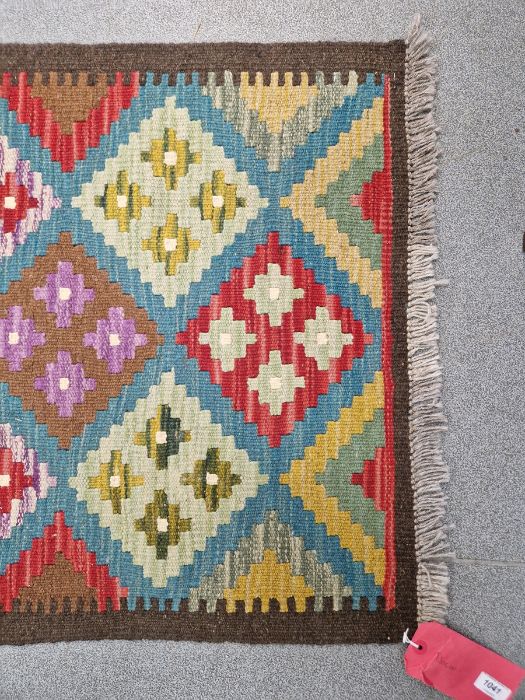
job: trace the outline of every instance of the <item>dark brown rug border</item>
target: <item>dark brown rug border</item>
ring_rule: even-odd
[[[311,612],[293,612],[282,613],[274,610],[267,613],[255,612],[247,614],[243,612],[165,612],[138,609],[132,612],[125,610],[101,613],[66,613],[52,614],[24,612],[14,612],[0,615],[0,643],[14,645],[67,641],[112,640],[161,640],[211,642],[310,644],[322,645],[348,643],[399,643],[408,622],[398,609],[388,613],[370,613],[364,610]],[[357,639],[355,633],[357,628],[359,632]]]
[[[307,643],[314,644],[399,642],[405,628],[415,629],[417,617],[416,562],[408,420],[409,410],[406,314],[408,295],[407,265],[408,203],[408,186],[404,83],[405,41],[395,41],[384,44],[370,43],[221,44],[141,45],[22,45],[6,44],[0,47],[0,72],[86,72],[90,73],[122,71],[125,75],[138,70],[143,81],[148,71],[159,79],[164,72],[174,79],[178,73],[232,71],[235,78],[242,71],[270,73],[307,72],[311,80],[319,70],[328,73],[356,70],[360,76],[377,70],[391,75],[392,176],[394,191],[392,265],[393,304],[392,309],[395,439],[396,472],[395,495],[395,542],[397,563],[396,610],[351,610],[346,600],[343,611],[268,613],[184,612],[161,612],[156,609],[99,613],[62,613],[51,615],[40,612],[0,613],[0,643],[11,644],[98,639],[157,639],[267,643]]]
[[[393,341],[392,356],[392,368],[394,380],[394,429],[395,475],[395,541],[397,574],[396,583],[396,608],[403,622],[402,629],[398,629],[396,641],[400,641],[404,632],[408,627],[412,633],[417,627],[417,577],[418,569],[415,550],[414,496],[413,490],[409,425],[410,399],[409,390],[407,320],[408,294],[408,210],[409,206],[408,151],[405,118],[405,67],[406,43],[401,41],[399,51],[402,56],[401,66],[391,74],[390,91],[391,113],[392,178],[394,199],[392,224],[393,228],[391,265],[392,285],[392,305],[391,324]]]
[[[18,73],[26,71],[30,76],[38,72],[76,73],[85,71],[92,77],[99,73],[121,72],[128,77],[133,72],[139,72],[142,85],[146,80],[146,73],[153,73],[156,83],[166,74],[169,84],[174,83],[179,73],[184,73],[189,81],[193,72],[199,72],[199,81],[204,82],[209,72],[216,72],[218,83],[225,70],[231,71],[235,79],[242,72],[262,72],[266,80],[272,72],[278,72],[281,82],[285,72],[292,72],[297,83],[301,72],[306,72],[312,82],[317,71],[327,73],[327,81],[334,72],[356,70],[362,78],[366,72],[391,73],[404,68],[405,42],[398,40],[384,43],[312,42],[267,44],[261,43],[113,44],[4,44],[0,46],[0,72]]]

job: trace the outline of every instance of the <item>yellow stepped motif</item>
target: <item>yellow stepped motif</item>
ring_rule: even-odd
[[[154,261],[164,263],[165,271],[167,275],[172,275],[176,274],[178,266],[182,263],[188,262],[191,252],[198,249],[201,245],[200,240],[193,240],[190,228],[179,227],[178,222],[178,216],[174,213],[168,213],[164,226],[153,228],[150,238],[141,241],[141,246],[142,250],[150,250],[152,254]]]
[[[191,164],[201,164],[203,154],[199,151],[192,151],[188,140],[178,138],[175,128],[165,128],[163,138],[152,139],[149,151],[141,153],[141,159],[146,162],[151,162],[152,171],[155,176],[164,178],[166,189],[177,189],[179,180],[186,176]]]
[[[290,71],[284,74],[284,85],[279,85],[279,72],[273,72],[270,77],[270,84],[265,86],[263,73],[256,73],[254,85],[249,84],[249,73],[241,72],[239,92],[249,109],[257,112],[260,121],[265,122],[268,129],[271,133],[280,133],[285,123],[294,117],[298,110],[302,107],[306,107],[312,98],[318,94],[318,85],[309,85],[308,73],[301,73],[300,85],[293,85],[293,75]]]
[[[338,143],[328,149],[326,157],[316,160],[313,170],[306,171],[303,182],[293,185],[291,196],[281,197],[281,206],[290,208],[294,217],[301,221],[306,232],[313,233],[316,243],[324,245],[327,254],[335,258],[339,269],[347,271],[351,282],[357,283],[362,294],[370,296],[373,307],[380,308],[382,300],[382,283],[381,270],[372,270],[369,259],[360,257],[359,247],[350,244],[347,235],[338,231],[336,219],[327,219],[324,207],[315,206],[316,197],[326,194],[330,183],[337,181],[341,172],[348,171],[353,160],[362,158],[365,148],[372,144],[376,135],[383,133],[383,98],[374,98],[372,108],[364,110],[361,118],[353,122],[350,131],[341,134]]]
[[[314,590],[307,585],[303,576],[292,574],[290,563],[286,562],[280,563],[274,550],[265,550],[262,562],[251,565],[249,574],[238,576],[234,588],[224,589],[224,597],[226,601],[226,608],[228,612],[236,612],[236,601],[245,601],[245,611],[249,613],[253,611],[253,604],[255,599],[261,599],[261,612],[268,612],[270,599],[276,599],[279,603],[281,612],[288,612],[288,598],[294,598],[297,612],[304,612],[306,608],[306,599],[314,596]]]
[[[328,535],[338,536],[341,546],[350,550],[354,559],[364,563],[366,572],[373,574],[377,585],[383,585],[385,573],[385,548],[377,548],[373,537],[366,534],[361,524],[353,522],[351,513],[339,510],[337,497],[327,496],[324,486],[316,482],[316,475],[324,470],[327,460],[337,458],[340,448],[349,442],[353,435],[362,433],[364,424],[372,420],[375,410],[383,408],[384,404],[383,372],[376,372],[373,382],[365,385],[362,395],[354,397],[351,407],[342,408],[338,420],[329,422],[325,433],[317,435],[315,444],[305,449],[304,458],[292,461],[290,471],[280,477],[281,483],[289,485],[292,496],[301,498],[305,508],[313,512],[317,523],[325,523]]]

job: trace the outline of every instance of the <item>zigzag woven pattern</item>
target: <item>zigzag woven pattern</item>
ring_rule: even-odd
[[[103,637],[263,641],[394,641],[416,618],[416,569],[408,429],[409,414],[406,337],[408,184],[404,94],[405,43],[380,44],[173,47],[4,47],[0,90],[0,643]]]

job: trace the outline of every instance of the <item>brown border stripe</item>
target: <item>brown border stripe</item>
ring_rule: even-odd
[[[281,80],[285,72],[292,72],[296,82],[302,72],[308,73],[310,81],[314,80],[316,72],[321,71],[330,76],[335,72],[357,70],[362,78],[366,72],[393,73],[402,69],[404,65],[405,44],[402,40],[386,43],[317,42],[264,44],[260,43],[157,44],[3,44],[0,49],[0,72],[20,73],[25,71],[30,74],[56,72],[69,73],[88,72],[92,82],[97,74],[121,72],[127,77],[132,72],[140,71],[140,82],[144,84],[147,72],[154,73],[156,83],[164,75],[168,75],[170,84],[175,81],[178,73],[184,73],[189,80],[192,72],[199,72],[201,82],[205,82],[207,73],[215,71],[219,80],[225,70],[231,71],[235,79],[242,72],[253,74],[261,71],[267,80],[272,72],[278,72]]]
[[[199,612],[189,613],[183,602],[181,612],[162,612],[157,609],[98,613],[82,612],[48,615],[41,611],[0,614],[0,642],[15,644],[82,639],[190,639],[204,641],[285,642],[293,643],[398,642],[407,627],[415,629],[417,616],[416,566],[408,423],[409,405],[406,317],[408,294],[407,271],[408,187],[404,84],[405,42],[396,41],[385,44],[337,43],[261,44],[97,45],[4,45],[0,51],[0,71],[19,72],[87,72],[91,74],[139,71],[143,79],[147,72],[154,73],[156,79],[167,73],[172,81],[179,72],[201,72],[201,82],[211,70],[219,76],[229,69],[237,78],[241,71],[263,72],[267,80],[272,72],[308,73],[311,80],[319,70],[329,74],[354,70],[360,75],[377,71],[388,73],[391,78],[392,175],[394,192],[392,266],[393,303],[392,308],[395,440],[396,471],[395,494],[395,543],[397,563],[396,609],[388,612],[381,608],[369,613],[363,600],[361,610],[351,610],[351,601],[344,600],[342,612],[335,612],[327,606],[324,612],[313,612],[310,600],[306,612],[279,613],[273,608],[266,615],[256,611],[246,614],[239,608],[236,613],[226,613],[220,606],[216,613]]]
[[[15,612],[0,615],[0,640],[5,644],[21,645],[41,642],[104,639],[157,639],[217,642],[326,644],[349,643],[382,643],[399,642],[407,625],[407,618],[399,611],[369,613],[366,609],[354,610],[345,608],[340,613],[329,610],[314,612],[310,609],[302,613],[295,612],[290,604],[289,612],[279,613],[277,601],[270,601],[270,610],[267,614],[256,611],[245,615],[241,606],[236,613],[226,613],[219,601],[217,612],[209,613],[204,610],[196,612],[178,612],[137,609],[133,612],[125,610],[101,613],[94,612],[53,613],[47,614],[41,610],[37,612]],[[308,599],[309,608],[313,607],[313,599]]]
[[[396,559],[396,609],[407,623],[405,627],[415,631],[417,624],[417,564],[415,551],[414,498],[412,489],[409,432],[409,392],[407,326],[408,282],[408,151],[406,137],[405,112],[405,43],[401,42],[402,61],[400,69],[391,74],[390,119],[392,155],[393,211],[393,231],[391,268],[392,290],[391,322],[393,339],[392,366],[394,381],[394,441],[395,463],[395,494],[394,523]]]

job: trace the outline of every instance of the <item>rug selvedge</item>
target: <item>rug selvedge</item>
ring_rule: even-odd
[[[340,45],[343,61],[332,47],[333,71],[317,70],[314,50],[307,70],[254,69],[248,49],[238,49],[238,69],[164,72],[143,65],[119,72],[119,49],[107,46],[102,56],[114,54],[114,70],[69,72],[60,66],[5,72],[0,90],[0,514],[0,639],[13,643],[74,638],[151,636],[256,641],[389,641],[415,622],[417,597],[409,439],[406,332],[408,179],[404,105],[404,43],[385,45]],[[276,63],[259,48],[258,60]],[[34,62],[49,60],[44,49]]]

